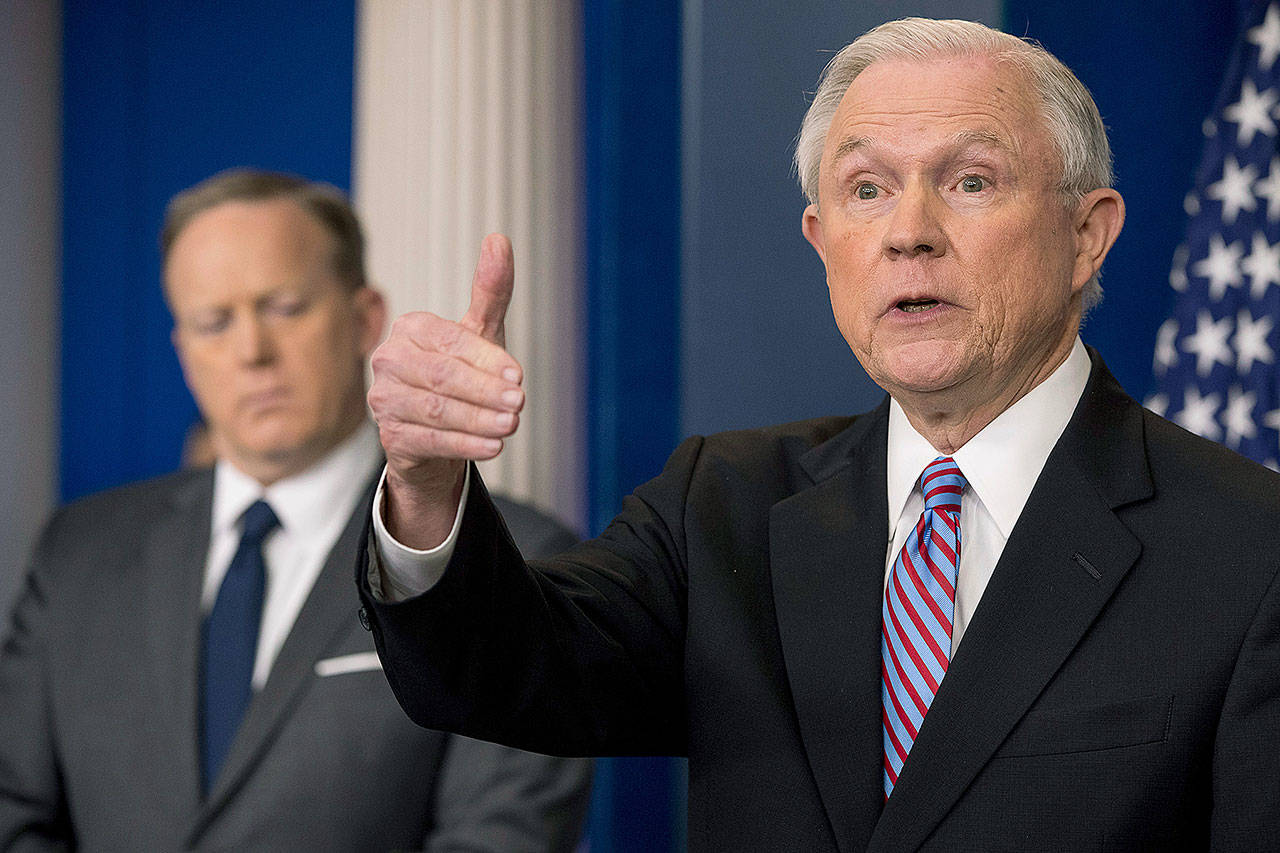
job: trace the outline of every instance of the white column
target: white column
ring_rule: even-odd
[[[467,309],[472,273],[482,237],[493,230],[510,235],[516,257],[516,289],[507,322],[507,347],[525,367],[527,402],[519,430],[498,459],[481,466],[490,488],[533,502],[581,529],[584,521],[581,332],[580,28],[578,0],[362,0],[358,14],[354,196],[367,232],[370,276],[387,294],[393,314],[425,309],[456,320]]]

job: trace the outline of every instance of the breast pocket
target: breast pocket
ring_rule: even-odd
[[[376,651],[364,651],[330,657],[317,661],[314,667],[315,675],[321,678],[360,672],[381,672],[382,666]]]
[[[1084,707],[1058,708],[1032,708],[997,752],[999,758],[1081,753],[1113,749],[1162,742],[1168,738],[1173,716],[1174,696],[1150,696]]]

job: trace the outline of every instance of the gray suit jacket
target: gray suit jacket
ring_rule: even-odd
[[[171,850],[569,850],[577,840],[587,801],[590,766],[580,761],[547,758],[416,727],[398,708],[381,671],[367,656],[346,659],[356,670],[329,674],[317,663],[373,651],[371,636],[360,626],[349,580],[369,506],[368,493],[346,525],[285,642],[264,688],[255,696],[214,788],[203,800],[198,782],[197,671],[201,587],[210,526],[213,475],[206,471],[181,473],[103,493],[58,511],[39,542],[0,662],[0,849]],[[526,507],[509,506],[515,536],[545,554],[574,541],[568,530]]]

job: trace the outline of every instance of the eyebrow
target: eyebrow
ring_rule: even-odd
[[[962,148],[974,145],[983,145],[991,147],[1007,152],[1012,152],[1013,148],[1009,141],[998,134],[989,131],[968,130],[957,133],[952,137],[952,141],[956,148]]]
[[[847,138],[840,143],[833,155],[833,160],[837,161],[854,152],[871,146],[872,141],[869,137],[864,136],[860,137]]]
[[[987,146],[1006,152],[1012,152],[1012,147],[1008,141],[999,135],[989,131],[975,130],[962,130],[950,137],[949,144],[954,149],[961,149],[976,145]],[[838,146],[833,156],[833,161],[837,161],[850,154],[872,147],[875,143],[869,136],[845,138]]]

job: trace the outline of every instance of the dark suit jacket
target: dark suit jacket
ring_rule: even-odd
[[[601,753],[688,753],[689,838],[693,850],[899,851],[1274,850],[1280,843],[1280,593],[1276,588],[1280,477],[1139,408],[1095,358],[1088,388],[1025,506],[888,802],[883,801],[880,673],[881,599],[888,537],[885,487],[887,404],[868,414],[690,439],[679,447],[660,476],[637,490],[605,533],[552,562],[523,565],[497,530],[501,524],[479,487],[473,491],[454,562],[437,588],[404,603],[379,604],[361,587],[389,678],[403,706],[420,722],[538,749]]]
[[[255,696],[214,788],[203,801],[198,787],[197,670],[201,588],[210,527],[213,476],[207,471],[174,475],[95,496],[62,509],[42,534],[0,663],[0,849],[175,850],[434,850],[572,850],[586,805],[589,767],[421,729],[404,718],[377,666],[326,676],[317,671],[318,662],[373,651],[369,634],[359,625],[349,574],[369,510],[369,493],[354,512],[292,627],[263,689]],[[555,549],[574,537],[546,517],[517,506],[532,546]]]

